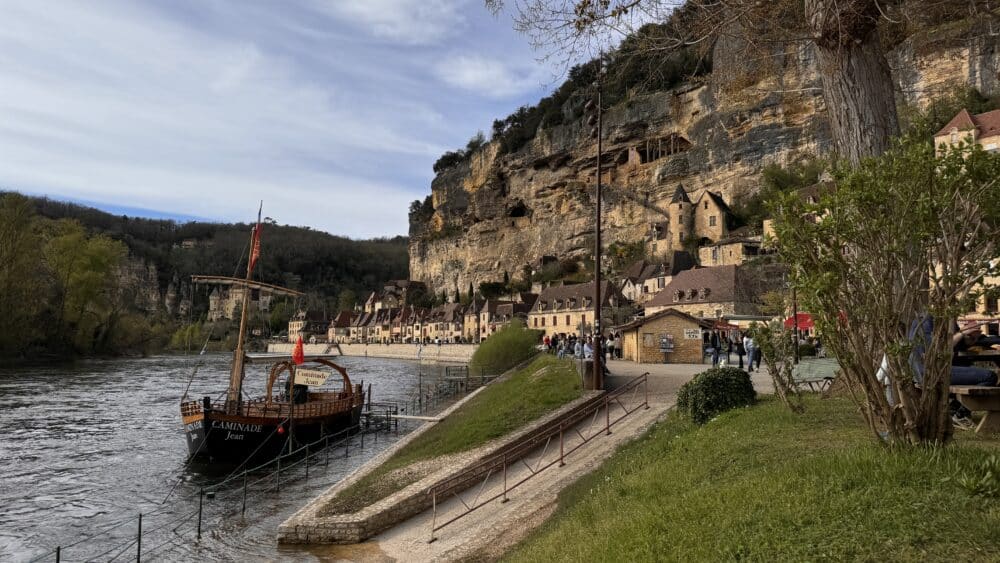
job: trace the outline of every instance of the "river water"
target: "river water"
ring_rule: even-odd
[[[328,466],[321,458],[304,479],[304,468],[288,473],[277,491],[268,479],[251,488],[246,517],[240,517],[241,487],[204,500],[202,541],[194,541],[199,488],[219,481],[220,477],[185,465],[187,450],[179,413],[178,401],[197,363],[202,363],[190,390],[191,397],[218,396],[226,387],[230,355],[164,356],[139,359],[93,360],[72,364],[0,370],[0,561],[55,560],[55,546],[67,546],[117,525],[114,529],[61,551],[63,561],[101,560],[135,560],[137,546],[127,544],[135,539],[139,513],[143,512],[142,560],[181,561],[198,559],[216,561],[318,561],[323,550],[276,545],[276,526],[311,499],[399,438],[397,434],[368,435],[362,449],[357,438],[349,450],[331,448]],[[374,401],[406,401],[416,393],[420,364],[402,360],[344,357],[340,361],[355,382],[372,383]],[[252,395],[261,392],[264,386],[265,366],[248,367],[246,385]]]

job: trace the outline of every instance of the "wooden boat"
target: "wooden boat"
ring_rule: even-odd
[[[260,251],[260,217],[253,230],[246,279],[225,278],[226,283],[244,286],[238,341],[234,352],[226,398],[222,401],[214,401],[208,395],[200,400],[189,400],[186,391],[181,400],[180,408],[190,455],[224,463],[271,459],[302,444],[307,444],[358,425],[364,398],[363,386],[352,383],[345,369],[332,361],[334,355],[313,355],[247,354],[245,349],[251,289],[267,286],[268,291],[302,295],[292,290],[251,281],[252,272]],[[254,398],[244,398],[243,385],[247,364],[269,364],[265,395]],[[339,389],[313,389],[301,382],[316,383],[335,372],[341,384]],[[305,377],[296,384],[296,372],[307,366],[330,369],[318,375],[315,370],[301,372]],[[284,385],[274,386],[286,375]]]

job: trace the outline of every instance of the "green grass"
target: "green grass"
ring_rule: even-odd
[[[846,400],[809,397],[804,415],[794,415],[772,398],[764,398],[758,406],[733,410],[700,428],[674,414],[634,442],[623,447],[599,469],[562,492],[556,514],[507,556],[512,561],[705,561],[930,560],[980,561],[1000,559],[1000,501],[967,494],[953,479],[999,449],[998,444],[963,431],[956,445],[941,449],[880,447],[867,433],[853,404]]]
[[[508,379],[491,384],[461,407],[398,451],[381,466],[341,492],[324,510],[328,515],[354,512],[403,488],[420,479],[422,475],[412,473],[400,476],[391,476],[392,472],[417,462],[441,456],[470,450],[518,429],[547,413],[581,396],[580,377],[570,360],[557,360],[554,356],[543,355]]]
[[[475,351],[470,361],[470,368],[478,374],[478,369],[483,368],[487,373],[498,374],[507,371],[537,352],[536,346],[541,342],[540,331],[525,328],[523,321],[515,318],[510,324],[487,338]]]

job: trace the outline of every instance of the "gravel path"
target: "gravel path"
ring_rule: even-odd
[[[432,511],[428,510],[361,544],[353,546],[318,546],[311,551],[324,558],[354,561],[415,561],[494,560],[543,522],[555,510],[559,491],[596,468],[620,446],[640,435],[666,414],[675,402],[678,389],[695,374],[706,369],[706,365],[660,364],[639,364],[613,360],[609,366],[611,387],[618,386],[643,373],[649,373],[649,409],[640,408],[614,425],[610,436],[604,434],[603,411],[598,421],[584,420],[576,429],[583,435],[594,439],[565,458],[566,466],[553,465],[508,493],[509,502],[494,501],[436,532],[434,543],[429,543]],[[443,502],[439,500],[437,520],[438,524],[463,511],[460,499],[453,498]],[[543,451],[541,447],[526,459],[529,464],[536,467],[558,457],[558,443]],[[480,498],[487,498],[503,490],[502,475],[495,475],[483,487]],[[759,393],[770,393],[773,389],[768,376],[755,371],[752,382]],[[513,484],[531,472],[523,462],[508,470],[508,483]],[[564,446],[568,450],[582,441],[578,435],[567,433]],[[642,389],[635,396],[622,402],[630,409],[642,402]],[[462,497],[470,505],[479,490],[478,486],[465,491]],[[624,413],[620,406],[611,411],[612,419]]]

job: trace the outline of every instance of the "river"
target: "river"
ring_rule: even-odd
[[[56,560],[50,552],[118,524],[116,529],[62,551],[62,561],[109,560],[121,550],[120,562],[135,559],[136,546],[126,547],[135,538],[139,512],[143,512],[142,560],[283,561],[317,561],[322,550],[276,545],[276,528],[281,522],[315,496],[399,438],[394,434],[366,437],[363,449],[356,440],[345,459],[343,448],[331,451],[330,463],[311,467],[308,481],[300,473],[291,473],[278,491],[253,491],[245,519],[240,517],[241,494],[236,490],[204,501],[203,537],[196,543],[195,532],[199,488],[220,478],[185,466],[187,450],[177,403],[195,366],[203,362],[191,387],[191,397],[216,396],[226,387],[230,354],[200,356],[161,356],[138,359],[90,360],[71,364],[0,370],[0,469],[0,561]],[[420,364],[402,360],[344,357],[340,361],[355,382],[371,383],[375,401],[406,400],[416,392]],[[246,384],[254,395],[263,389],[265,367],[248,367]]]

